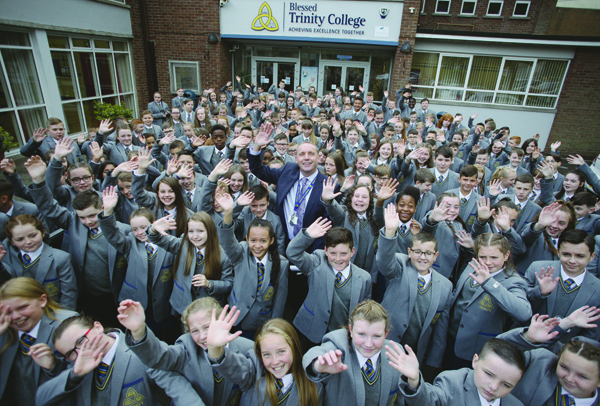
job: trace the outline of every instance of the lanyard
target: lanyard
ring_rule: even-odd
[[[310,184],[302,195],[300,194],[302,188],[300,184],[298,186],[295,201],[294,207],[294,211],[297,211],[303,202],[311,191],[314,185],[316,178],[310,183]]]

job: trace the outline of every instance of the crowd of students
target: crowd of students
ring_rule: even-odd
[[[543,154],[536,136],[524,140],[489,119],[477,123],[477,113],[464,122],[461,113],[433,112],[426,98],[418,106],[409,84],[377,105],[371,92],[356,91],[346,95],[341,87],[321,98],[314,89],[287,91],[285,81],[265,89],[237,78],[216,92],[209,88],[194,102],[179,88],[169,107],[158,92],[139,119],[104,120],[87,134],[69,138],[60,119],[50,118],[21,149],[31,182],[26,186],[10,158],[0,163],[6,179],[0,179],[0,283],[0,404],[152,405],[156,404],[257,405],[597,405],[600,400],[600,283],[597,254],[600,250],[599,178],[578,154],[561,158],[559,141]],[[558,173],[563,159],[577,168]]]

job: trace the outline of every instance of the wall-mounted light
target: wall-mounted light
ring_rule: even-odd
[[[412,52],[412,48],[409,42],[407,41],[401,46],[400,51],[401,53],[405,54],[409,54]]]
[[[219,41],[219,39],[216,33],[210,33],[210,34],[207,41],[210,44],[217,44]]]

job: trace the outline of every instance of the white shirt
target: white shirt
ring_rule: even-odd
[[[340,272],[342,273],[341,280],[340,282],[343,282],[347,280],[350,275],[350,263],[346,268],[341,271],[338,271],[333,268],[333,267],[331,268],[333,272],[334,276],[337,276],[337,273]]]
[[[292,373],[287,374],[281,378],[283,385],[282,389],[282,393],[286,393],[294,382]]]
[[[292,187],[286,196],[284,202],[284,213],[286,221],[286,225],[288,233],[289,238],[291,239],[294,237],[293,232],[294,226],[290,224],[289,220],[294,212],[294,208],[296,199],[296,195],[299,187],[301,187],[301,180],[306,177],[300,174],[299,178]],[[316,171],[308,177],[308,185],[310,185],[316,178],[318,174],[318,171]],[[308,192],[305,199],[307,205],[314,188],[313,186]]]
[[[188,194],[190,195],[190,199],[193,203],[196,189],[195,185],[194,188],[190,191],[183,189],[183,191],[186,195]]]
[[[41,318],[36,325],[32,328],[30,332],[26,332],[18,331],[18,333],[19,339],[20,339],[22,335],[26,333],[33,338],[37,340],[37,336],[38,334],[41,321]]]
[[[360,368],[363,369],[366,363],[369,358],[365,358],[360,352],[355,349],[355,351],[358,361]],[[379,352],[370,358],[373,365],[374,370],[376,371],[377,370],[379,355],[380,357],[380,352]]]
[[[26,252],[22,250],[20,250],[21,256],[25,255],[26,253],[30,258],[30,262],[32,263],[40,256],[44,246],[44,243],[42,243],[35,251],[31,252]]]
[[[492,402],[487,401],[478,391],[479,398],[480,400],[481,406],[500,406],[501,402],[501,399],[499,398],[496,399]]]
[[[576,277],[572,277],[567,274],[564,270],[564,268],[561,264],[561,277],[563,281],[566,281],[567,279],[571,279],[575,282],[577,286],[581,286],[585,277],[586,273],[585,269],[584,272]]]
[[[429,283],[432,277],[432,273],[430,269],[429,271],[426,275],[418,274],[419,278],[422,278],[424,281],[424,286],[427,286]]]
[[[14,210],[14,203],[9,210],[5,213],[9,218],[12,217],[12,214]]]
[[[406,226],[406,230],[408,231],[410,230],[410,226],[411,220],[407,221],[409,222],[404,223],[400,220],[398,229],[400,232],[402,225]]]
[[[203,256],[204,258],[205,254],[205,251],[206,247],[199,249],[196,247],[195,248],[195,255],[197,258],[197,254],[199,250]]]
[[[596,390],[594,396],[589,398],[579,398],[575,397],[563,388],[562,387],[561,395],[568,395],[572,397],[575,401],[575,405],[578,406],[592,406],[598,397],[598,390]]]
[[[104,356],[102,360],[102,362],[106,363],[107,365],[111,365],[112,362],[116,353],[117,346],[119,341],[119,335],[115,333],[108,333],[107,335],[115,339],[115,340],[111,348]]]
[[[472,191],[467,195],[466,196],[462,194],[462,193],[459,188],[459,199],[462,201],[463,198],[467,200],[465,201],[468,201],[472,193]]]
[[[514,202],[518,207],[521,207],[521,210],[526,206],[529,201],[529,195],[527,198],[524,202],[520,202],[518,198],[515,193]]]
[[[436,182],[441,175],[442,177],[442,183],[446,179],[449,173],[449,169],[446,173],[443,174],[439,172],[437,168],[434,168],[434,169],[436,180]]]

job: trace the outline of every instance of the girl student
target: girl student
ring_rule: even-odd
[[[141,207],[145,207],[152,210],[157,220],[166,216],[171,216],[177,227],[168,230],[173,230],[171,234],[179,236],[184,232],[188,220],[193,212],[187,208],[180,184],[174,177],[163,177],[159,182],[154,193],[145,190],[146,176],[146,170],[155,159],[151,159],[149,148],[144,148],[138,157],[138,168],[133,174],[131,192],[137,204]]]
[[[505,322],[509,317],[520,323],[528,321],[532,314],[531,306],[527,298],[527,283],[516,271],[510,259],[510,243],[503,235],[487,233],[477,237],[474,245],[475,257],[461,274],[454,291],[448,331],[448,337],[445,363],[448,369],[456,369],[469,366],[474,355],[480,352],[486,342],[497,335],[502,333]]]
[[[585,191],[586,177],[584,173],[577,169],[571,169],[566,172],[564,179],[562,183],[562,186],[558,192],[556,192],[554,198],[558,200],[570,201],[574,196],[576,194],[580,192]]]
[[[521,147],[524,152],[524,156],[521,165],[525,169],[529,170],[529,166],[531,161],[536,161],[532,157],[532,155],[538,146],[538,141],[534,138],[529,138],[524,141]]]
[[[210,297],[203,297],[194,301],[185,308],[182,314],[182,321],[185,333],[179,337],[174,345],[168,345],[158,339],[152,329],[146,325],[146,316],[141,303],[130,300],[125,300],[120,303],[118,318],[122,325],[129,330],[126,344],[130,349],[147,367],[160,370],[177,372],[185,377],[190,383],[195,392],[200,399],[194,404],[219,406],[224,405],[238,405],[241,394],[238,385],[234,384],[228,377],[224,377],[213,368],[207,355],[207,335],[213,310],[221,313],[222,307],[216,300]],[[241,336],[229,342],[227,349],[232,352],[244,354],[252,349],[253,342]]]
[[[402,376],[389,364],[389,358],[382,353],[383,346],[390,343],[386,338],[389,332],[389,318],[384,308],[373,300],[365,300],[356,306],[349,318],[348,326],[325,334],[321,345],[310,349],[304,356],[302,361],[306,374],[311,381],[323,384],[325,401],[325,405],[343,405],[347,406],[370,405],[394,405],[398,396],[398,386]]]
[[[314,128],[313,123],[309,120],[303,120],[300,126],[301,133],[292,140],[292,142],[296,142],[299,146],[300,145],[305,142],[309,142],[318,147],[318,141],[316,136],[314,132]]]
[[[235,324],[238,330],[242,329],[244,337],[253,338],[256,330],[265,322],[270,319],[282,317],[288,290],[288,283],[289,261],[279,255],[276,236],[272,224],[267,220],[256,218],[249,224],[246,241],[239,243],[235,237],[233,219],[234,202],[230,194],[221,189],[217,191],[215,198],[223,210],[224,216],[223,221],[218,226],[219,239],[224,250],[230,259],[235,271],[232,291],[228,298],[229,306],[237,306],[241,312],[240,316]]]
[[[427,214],[424,218],[422,231],[434,235],[438,241],[440,247],[443,247],[433,266],[434,269],[449,279],[452,280],[459,275],[459,271],[462,266],[459,261],[461,253],[469,255],[471,252],[464,252],[471,250],[473,242],[470,236],[466,231],[466,225],[459,214],[460,207],[460,203],[458,195],[454,193],[444,192],[437,197],[435,206],[433,210]]]
[[[353,161],[352,166],[347,169],[344,173],[346,179],[351,176],[355,176],[355,179],[364,174],[368,174],[367,170],[370,164],[369,154],[366,150],[358,149],[353,157]]]
[[[398,154],[397,160],[402,161],[400,167],[400,171],[397,176],[401,188],[407,185],[414,185],[414,176],[417,170],[423,168],[434,168],[433,153],[433,147],[427,143],[421,143],[406,156]]]
[[[211,128],[213,123],[211,121],[205,108],[201,106],[196,109],[193,125],[194,128],[204,128],[210,133]]]
[[[63,310],[49,295],[42,285],[35,280],[27,277],[17,277],[6,282],[0,288],[0,398],[4,404],[19,405],[35,405],[35,396],[37,388],[43,383],[49,379],[47,374],[43,372],[41,368],[57,372],[54,367],[60,368],[55,361],[54,350],[51,339],[53,332],[62,320],[76,314],[71,311]]]
[[[234,200],[237,200],[243,193],[248,191],[248,176],[246,170],[242,166],[238,164],[233,164],[222,177],[229,180],[229,192],[232,196]]]
[[[393,159],[393,143],[389,140],[382,140],[379,145],[379,147],[375,155],[373,165],[385,164],[390,166]]]
[[[42,285],[47,292],[48,297],[66,309],[75,309],[77,304],[77,285],[70,254],[61,250],[52,248],[43,241],[46,231],[42,221],[37,217],[24,214],[12,218],[5,224],[5,231],[8,242],[5,255],[0,255],[4,267],[13,278],[23,276],[33,278]]]
[[[508,197],[502,199],[492,206],[490,206],[490,200],[482,196],[477,202],[477,218],[473,225],[471,234],[473,238],[477,238],[480,234],[489,233],[500,234],[507,238],[511,247],[511,255],[519,255],[525,253],[525,247],[519,233],[517,233],[513,227],[518,216],[519,212],[518,206]]]
[[[598,309],[594,307],[584,306],[562,319],[554,318],[544,315],[534,315],[528,329],[519,328],[508,331],[498,337],[515,345],[524,352],[527,368],[523,376],[512,392],[523,404],[534,406],[553,405],[597,405],[600,399],[600,343],[581,337],[577,337],[569,341],[560,348],[560,344],[554,344],[557,348],[545,348],[546,342],[555,343],[557,335],[574,327],[585,328],[596,327],[593,323],[599,319]]]
[[[132,231],[126,236],[117,226],[114,210],[119,199],[115,187],[109,187],[103,191],[103,212],[98,215],[100,226],[109,244],[125,256],[128,265],[124,280],[119,296],[119,300],[131,299],[140,302],[144,309],[148,323],[153,330],[162,340],[172,343],[177,337],[174,319],[171,314],[171,307],[169,303],[173,288],[173,265],[174,255],[160,247],[149,242],[145,230],[155,221],[155,217],[151,210],[144,208],[137,209],[131,214],[129,221]]]
[[[227,378],[238,384],[243,392],[239,406],[252,406],[257,405],[272,406],[281,405],[318,406],[322,404],[321,385],[311,382],[304,373],[302,366],[302,352],[297,332],[289,322],[279,318],[269,320],[260,327],[256,334],[254,351],[249,350],[246,354],[233,352],[229,344],[236,341],[241,332],[230,333],[240,314],[236,307],[229,309],[227,305],[217,319],[215,310],[213,310],[207,337],[208,355],[214,368]]]
[[[223,210],[214,197],[217,188],[228,188],[231,194],[231,180],[226,178],[219,178],[229,172],[233,165],[232,161],[228,159],[222,159],[215,167],[209,175],[199,191],[195,191],[202,194],[200,210],[207,213],[213,220],[215,224],[219,224],[223,219],[224,214]],[[243,200],[239,202],[245,204],[235,204],[234,212],[234,216],[237,217],[245,205],[249,205],[252,199],[247,190],[237,198]],[[241,170],[245,172],[242,167]]]
[[[501,194],[514,194],[514,190],[513,188],[515,181],[517,175],[515,170],[511,168],[507,167],[498,167],[492,175],[489,185],[486,192],[487,193],[486,197],[497,196]]]
[[[219,240],[214,221],[206,212],[196,212],[187,221],[183,236],[178,238],[166,233],[176,228],[176,223],[171,215],[157,220],[148,229],[149,241],[176,255],[173,265],[174,272],[174,285],[170,301],[173,310],[179,314],[194,300],[201,297],[211,296],[222,303],[231,291],[233,280],[233,269],[229,259],[219,244]]]

